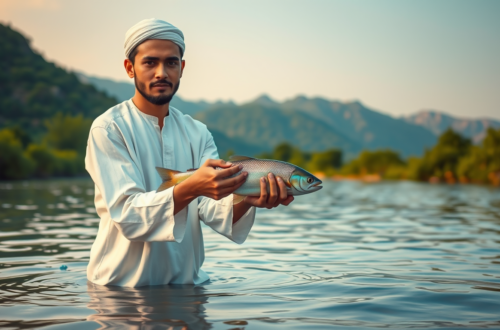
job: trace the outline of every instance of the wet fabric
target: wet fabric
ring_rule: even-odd
[[[255,216],[255,207],[251,207],[239,221],[232,223],[233,210],[232,195],[218,201],[200,196],[174,216],[173,187],[156,193],[162,181],[155,168],[160,167],[181,171],[199,167],[208,159],[218,159],[217,148],[211,135],[205,125],[171,107],[161,130],[158,124],[158,118],[141,112],[132,101],[128,100],[108,110],[94,121],[90,131],[85,161],[86,167],[95,184],[95,206],[100,219],[99,230],[91,251],[87,274],[88,280],[101,285],[115,285],[132,287],[173,283],[180,284],[199,284],[210,279],[200,268],[204,260],[204,246],[200,221],[227,238],[239,244],[244,242],[253,224]]]

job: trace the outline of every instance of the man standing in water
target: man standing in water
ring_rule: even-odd
[[[95,202],[97,213],[101,219],[97,236],[92,248],[87,273],[88,279],[96,284],[126,286],[132,287],[173,283],[182,284],[200,284],[209,278],[200,268],[204,260],[204,249],[200,220],[222,235],[239,244],[244,242],[254,222],[256,206],[270,208],[291,203],[294,197],[288,196],[284,182],[269,174],[268,181],[261,179],[261,197],[246,197],[244,201],[233,206],[233,192],[245,182],[247,174],[243,172],[233,178],[227,177],[239,172],[240,168],[220,159],[212,137],[206,126],[168,105],[179,87],[185,64],[183,57],[185,49],[183,33],[174,26],[162,20],[148,19],[136,24],[126,32],[124,66],[130,78],[134,78],[136,90],[133,98],[111,108],[95,120],[90,130],[85,165],[95,184]],[[156,166],[183,171],[200,167],[189,179],[169,189],[155,193],[162,181],[156,171]]]

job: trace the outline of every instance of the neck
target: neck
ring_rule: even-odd
[[[169,112],[169,103],[162,105],[156,105],[151,103],[147,100],[136,90],[135,94],[132,100],[137,108],[142,112],[146,114],[154,116],[158,118],[158,125],[160,126],[160,130],[163,127],[164,117],[168,116]]]

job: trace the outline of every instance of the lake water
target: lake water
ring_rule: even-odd
[[[146,329],[329,329],[334,327],[352,329],[387,328],[394,329],[483,328],[500,328],[500,190],[487,187],[430,185],[405,182],[370,184],[355,182],[325,182],[323,191],[298,198],[288,207],[259,210],[254,228],[244,245],[235,244],[205,227],[206,260],[203,268],[211,277],[211,281],[199,286],[164,286],[133,289],[97,286],[87,282],[85,273],[91,247],[99,222],[93,207],[93,185],[89,179],[73,179],[8,183],[0,183],[0,329],[94,329],[117,328]]]

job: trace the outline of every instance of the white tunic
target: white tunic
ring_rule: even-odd
[[[209,280],[208,275],[200,269],[204,260],[204,247],[200,220],[222,235],[239,244],[244,242],[254,222],[255,207],[251,207],[241,219],[233,224],[232,195],[218,201],[200,196],[174,216],[173,187],[158,193],[156,191],[162,181],[155,168],[161,167],[182,171],[200,166],[208,159],[218,159],[218,153],[212,137],[205,125],[171,107],[161,130],[156,117],[142,113],[130,99],[111,108],[94,121],[90,131],[85,161],[86,167],[95,184],[95,207],[100,218],[99,231],[92,247],[87,273],[88,279],[96,284],[125,286],[132,287],[173,283],[180,284],[198,284]]]

